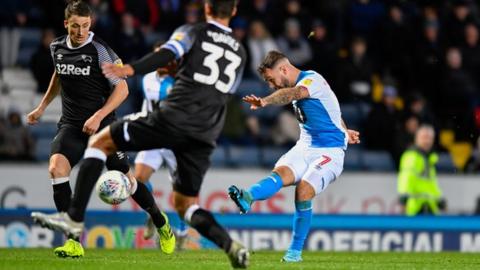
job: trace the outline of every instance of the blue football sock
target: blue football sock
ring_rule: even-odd
[[[150,193],[153,192],[153,186],[150,181],[148,181],[145,183],[143,184],[145,185],[147,189]]]
[[[180,219],[178,227],[178,231],[182,236],[187,234],[187,226],[184,220]]]
[[[282,188],[283,184],[281,177],[276,173],[271,173],[269,176],[261,180],[255,184],[251,186],[248,190],[248,192],[252,200],[253,201],[260,200],[264,200],[270,198]]]
[[[312,201],[295,201],[295,208],[296,208],[294,216],[292,242],[289,249],[291,250],[302,251],[305,240],[309,232],[311,224],[312,210]]]

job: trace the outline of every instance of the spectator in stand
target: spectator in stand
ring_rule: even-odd
[[[418,119],[421,124],[429,124],[435,127],[436,125],[436,121],[433,113],[427,103],[427,101],[419,92],[414,92],[408,97],[407,102],[405,114],[408,115],[415,115]]]
[[[436,114],[443,109],[439,106],[439,90],[441,86],[439,78],[442,76],[443,63],[443,47],[440,41],[439,32],[439,21],[427,21],[423,27],[423,35],[416,46],[415,57],[415,64],[413,68],[415,71],[415,80],[419,83],[422,93],[431,103]]]
[[[265,27],[270,31],[275,34],[281,32],[282,26],[279,22],[278,18],[279,18],[278,6],[276,1],[270,0],[255,0],[251,1],[240,1],[240,8],[246,11],[238,13],[248,15],[251,22],[258,20],[262,22]]]
[[[203,20],[203,12],[202,8],[199,4],[195,2],[190,2],[192,3],[187,4],[185,8],[185,23],[188,24],[193,24],[198,23],[202,18]]]
[[[348,13],[347,32],[350,36],[363,36],[368,42],[368,44],[376,46],[376,44],[380,45],[378,41],[378,37],[380,36],[380,27],[384,18],[385,14],[385,7],[383,1],[373,0],[354,0],[349,7]]]
[[[154,29],[159,25],[159,8],[156,0],[145,0],[141,1],[135,0],[112,0],[111,4],[114,12],[120,17],[120,20],[123,24],[123,18],[122,18],[125,13],[129,13],[133,17],[135,28],[140,28],[144,34],[150,32]]]
[[[248,43],[248,50],[250,53],[250,70],[251,74],[257,74],[256,76],[260,79],[257,72],[257,68],[263,60],[269,51],[274,50],[278,50],[277,44],[268,31],[265,26],[263,22],[259,20],[251,21],[249,35],[247,45]]]
[[[468,23],[465,28],[465,40],[464,45],[462,48],[462,56],[463,62],[465,69],[469,74],[475,81],[477,88],[477,93],[480,93],[478,88],[480,85],[480,51],[479,34],[478,25],[473,23]]]
[[[465,39],[465,26],[469,23],[474,22],[474,17],[469,6],[469,0],[455,0],[453,4],[452,14],[451,14],[446,23],[446,33],[447,37],[448,45],[454,47],[461,46]]]
[[[312,50],[312,60],[309,64],[309,68],[315,70],[328,80],[332,82],[335,76],[335,71],[337,59],[337,49],[334,43],[329,38],[329,33],[325,24],[319,19],[315,19],[312,24],[312,31],[309,37],[309,43]],[[335,89],[335,85],[331,85],[333,89]]]
[[[277,43],[281,52],[288,56],[292,64],[298,67],[303,70],[306,66],[312,59],[312,52],[310,47],[304,35],[302,34],[299,22],[295,19],[289,19],[285,21],[285,30],[284,34],[277,39]]]
[[[121,30],[117,34],[116,50],[120,56],[121,54],[123,62],[130,62],[139,58],[146,54],[146,46],[145,39],[143,34],[135,25],[135,18],[129,13],[124,13],[121,18],[122,18],[122,25]]]
[[[93,10],[92,27],[92,31],[97,35],[103,40],[110,44],[114,42],[115,32],[111,30],[114,26],[112,15],[110,10],[110,6],[108,2],[103,0],[89,0],[89,4]]]
[[[394,77],[398,83],[400,92],[404,94],[410,89],[413,82],[413,77],[412,68],[413,63],[412,59],[413,49],[413,30],[409,21],[399,4],[393,4],[388,8],[388,16],[386,21],[383,26],[383,37],[382,58],[384,71]]]
[[[230,24],[233,34],[234,37],[240,42],[247,52],[247,56],[248,54],[250,57],[250,53],[248,43],[248,21],[244,18],[239,16],[235,16],[237,17],[233,18]],[[254,77],[250,70],[248,68],[244,70],[244,75],[243,73],[244,78],[250,77]],[[246,64],[247,67],[251,66],[250,65],[250,58],[248,58]]]
[[[7,114],[7,122],[6,120],[3,136],[3,143],[0,147],[0,156],[7,160],[32,160],[33,158],[34,143],[30,133],[27,127],[23,125],[20,112],[15,108],[10,108]]]
[[[385,86],[384,88],[382,102],[374,105],[367,118],[365,129],[365,145],[368,150],[381,150],[388,151],[394,159],[395,156],[394,147],[394,139],[398,128],[400,117],[400,111],[396,108],[395,103],[398,95],[396,88],[392,86]]]
[[[54,69],[52,60],[52,56],[50,50],[50,43],[55,39],[55,34],[52,29],[44,29],[42,33],[42,38],[41,43],[36,51],[31,58],[30,67],[37,83],[37,93],[45,93],[47,89],[51,79],[51,75]]]
[[[5,0],[7,1],[2,1],[0,11],[0,66],[7,67],[15,66],[17,60],[20,42],[20,28],[26,25],[27,19],[28,4],[26,0]]]
[[[299,22],[302,35],[306,36],[309,34],[312,21],[311,16],[312,13],[306,12],[299,0],[287,0],[285,4],[285,9],[284,14],[281,18],[290,19],[294,19]]]
[[[472,155],[469,160],[465,166],[465,172],[470,173],[476,173],[480,172],[480,136],[477,140],[475,149],[474,150],[472,153]],[[477,207],[478,211],[476,211],[478,215],[479,213],[480,215],[480,207]],[[478,202],[479,202],[478,206],[480,206],[480,200],[480,198]]]
[[[441,99],[441,107],[440,116],[444,127],[448,127],[454,130],[455,134],[456,141],[472,141],[476,136],[473,107],[475,98],[479,95],[476,92],[476,86],[474,81],[466,71],[462,67],[462,57],[459,48],[452,47],[448,49],[446,55],[447,67],[445,73],[442,77],[442,86],[440,95]]]
[[[393,158],[397,169],[399,168],[399,164],[401,155],[405,150],[413,146],[415,134],[418,129],[420,125],[420,121],[417,115],[413,114],[406,114],[401,121],[399,130],[395,134],[393,149]]]
[[[340,63],[339,71],[337,75],[338,77],[336,81],[338,88],[338,97],[340,102],[347,101],[362,101],[367,103],[371,103],[372,78],[374,73],[374,68],[373,63],[367,54],[367,43],[365,39],[360,37],[357,37],[352,40],[351,45],[350,55]]]

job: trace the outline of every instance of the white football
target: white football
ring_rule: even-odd
[[[101,200],[108,204],[116,205],[121,203],[127,199],[130,195],[131,188],[131,184],[127,176],[123,173],[119,171],[114,170],[110,170],[101,175],[98,180],[96,184],[96,191]]]

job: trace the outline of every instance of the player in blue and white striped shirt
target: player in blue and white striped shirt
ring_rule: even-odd
[[[256,109],[271,105],[284,105],[292,103],[300,126],[301,133],[296,145],[278,160],[271,174],[245,190],[233,186],[229,187],[229,195],[243,213],[249,212],[253,201],[269,199],[284,186],[296,185],[295,204],[295,212],[292,239],[290,246],[282,260],[288,262],[298,262],[302,260],[301,256],[305,239],[309,231],[312,212],[312,199],[326,189],[342,172],[345,152],[348,143],[354,144],[359,143],[359,132],[352,130],[348,130],[342,120],[340,108],[337,98],[324,78],[315,71],[302,71],[292,65],[282,52],[270,51],[258,69],[260,74],[275,92],[263,99],[252,95],[244,97],[244,101],[251,104],[251,109]]]

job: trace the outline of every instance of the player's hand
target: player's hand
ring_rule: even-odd
[[[102,63],[102,71],[104,75],[108,78],[125,78],[134,74],[134,72],[133,68],[129,65],[120,66],[114,63]]]
[[[43,115],[44,110],[38,107],[31,112],[27,115],[27,123],[31,125],[37,124],[38,123],[38,119]]]
[[[96,133],[99,128],[102,118],[96,115],[94,115],[90,117],[85,123],[82,130],[83,132],[89,135],[92,135]]]
[[[347,129],[348,139],[348,143],[351,144],[359,144],[360,142],[360,134],[359,132],[355,130]]]
[[[243,97],[243,101],[244,101],[250,104],[250,109],[255,110],[262,107],[265,107],[266,105],[265,101],[261,98],[258,97],[254,95],[250,95]]]

